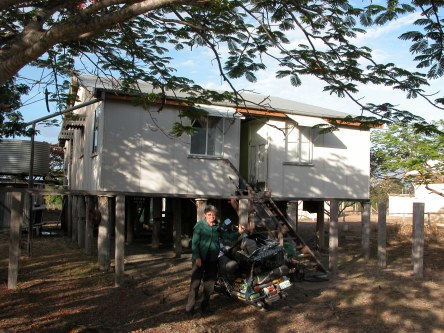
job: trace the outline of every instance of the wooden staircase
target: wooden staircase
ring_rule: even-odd
[[[283,245],[284,241],[293,241],[296,246],[296,260],[309,271],[320,271],[324,273],[328,273],[328,271],[317,258],[315,254],[299,235],[296,230],[296,222],[281,211],[273,200],[269,192],[256,190],[251,186],[245,180],[234,166],[228,159],[223,159],[235,172],[239,178],[240,187],[233,179],[229,178],[237,188],[236,193],[236,198],[247,198],[252,203],[249,214],[249,222],[253,224],[255,228],[255,232],[262,233],[273,239],[278,240]]]

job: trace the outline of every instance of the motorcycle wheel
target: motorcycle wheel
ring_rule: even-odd
[[[214,286],[214,291],[218,293],[224,293],[226,289],[221,282],[217,280]]]
[[[218,278],[215,283],[214,287],[214,291],[220,294],[227,295],[225,296],[232,297],[227,289],[225,284],[222,278]]]
[[[271,310],[270,305],[263,301],[259,301],[254,304],[256,308],[258,308],[260,311],[265,312]]]

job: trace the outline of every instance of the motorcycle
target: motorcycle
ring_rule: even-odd
[[[285,255],[284,248],[277,242],[271,239],[265,238],[259,235],[250,235],[240,240],[238,244],[232,247],[224,247],[222,251],[223,255],[219,256],[218,277],[215,284],[215,291],[241,301],[255,306],[261,309],[268,309],[271,304],[287,296],[286,290],[292,286],[289,276],[289,269],[285,263]]]

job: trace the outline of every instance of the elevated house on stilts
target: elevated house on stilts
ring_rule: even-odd
[[[141,234],[149,234],[151,247],[174,247],[177,255],[182,254],[182,239],[191,235],[194,224],[200,219],[205,205],[212,204],[218,207],[221,219],[241,220],[269,230],[271,225],[277,225],[276,237],[282,239],[284,232],[297,239],[297,210],[302,209],[317,213],[318,231],[323,229],[325,201],[350,201],[363,202],[369,199],[369,168],[370,134],[355,124],[339,121],[347,117],[345,113],[283,99],[250,94],[243,95],[245,102],[240,105],[221,103],[196,106],[207,113],[199,120],[192,123],[181,117],[181,110],[187,102],[187,95],[167,94],[163,101],[143,107],[135,103],[138,96],[123,94],[118,80],[91,76],[82,76],[73,80],[72,88],[79,104],[98,98],[97,102],[77,109],[65,117],[58,140],[65,150],[65,185],[70,194],[65,206],[68,218],[64,226],[69,234],[90,252],[96,242],[92,240],[94,221],[98,223],[98,247],[99,263],[104,270],[109,266],[109,235],[115,233],[116,249],[116,273],[121,259],[124,242],[130,243]],[[194,128],[194,135],[175,137],[169,134],[175,122],[181,122]],[[338,131],[323,132],[319,125],[328,125],[333,119],[337,121]],[[154,92],[151,85],[141,82],[138,87],[145,95]],[[319,245],[323,246],[323,232],[319,232]]]

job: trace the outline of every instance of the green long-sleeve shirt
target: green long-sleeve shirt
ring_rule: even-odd
[[[219,232],[217,223],[212,225],[214,226],[209,226],[204,218],[204,220],[200,221],[195,224],[193,232],[192,245],[192,259],[194,260],[198,258],[202,259],[204,262],[207,258],[212,261],[216,261],[218,257],[219,251]]]

